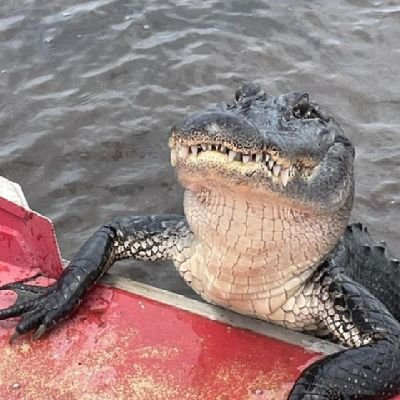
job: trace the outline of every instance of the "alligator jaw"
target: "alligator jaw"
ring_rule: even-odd
[[[295,173],[295,166],[291,165],[290,161],[279,156],[277,152],[273,150],[260,151],[251,153],[244,153],[236,149],[234,150],[223,144],[202,143],[189,145],[179,144],[171,148],[171,165],[176,167],[178,163],[185,163],[192,166],[196,166],[196,163],[217,162],[224,165],[226,169],[232,169],[247,175],[252,172],[257,171],[264,174],[275,182],[279,182],[284,188]]]

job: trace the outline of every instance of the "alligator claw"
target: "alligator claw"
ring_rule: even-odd
[[[34,339],[32,340],[37,340],[45,333],[47,328],[46,327],[44,324],[41,324],[34,333],[32,337]]]
[[[9,340],[9,344],[12,345],[21,335],[16,331],[10,336]]]
[[[48,304],[52,302],[52,296],[55,291],[55,285],[51,285],[47,287],[28,284],[24,282],[31,281],[42,274],[36,275],[16,282],[8,283],[0,287],[0,291],[12,291],[17,294],[17,298],[13,305],[0,310],[0,321],[8,318],[21,316],[22,317],[17,326],[15,332],[10,336],[9,343],[11,344],[22,335],[31,330],[36,329],[32,339],[37,339],[41,337],[47,329],[47,325],[43,322]]]

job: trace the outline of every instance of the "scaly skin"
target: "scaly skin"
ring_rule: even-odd
[[[190,116],[170,131],[171,163],[177,167],[179,179],[185,189],[184,204],[185,216],[167,215],[143,217],[118,218],[100,228],[81,248],[55,284],[48,288],[41,288],[21,282],[8,284],[1,288],[15,290],[19,296],[17,303],[6,310],[0,310],[0,319],[21,315],[16,336],[33,330],[35,339],[73,312],[85,293],[108,269],[115,261],[126,258],[149,261],[170,259],[188,284],[207,301],[293,329],[305,331],[341,343],[350,348],[312,364],[299,377],[289,396],[289,400],[334,399],[387,399],[400,392],[399,261],[391,259],[383,243],[376,245],[361,224],[347,225],[353,202],[353,146],[332,118],[323,113],[316,104],[310,103],[306,94],[293,93],[276,97],[268,96],[254,85],[248,84],[237,91],[234,103],[213,105],[204,112]]]

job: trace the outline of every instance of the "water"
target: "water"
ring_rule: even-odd
[[[335,115],[357,147],[356,170],[357,187],[353,219],[365,222],[376,237],[384,239],[397,251],[400,227],[400,79],[400,5],[395,1],[342,0],[337,2],[315,1],[202,1],[62,0],[3,0],[0,4],[0,174],[22,184],[31,207],[54,219],[63,255],[70,259],[82,242],[103,223],[118,215],[182,212],[182,192],[170,167],[167,140],[169,127],[187,114],[214,102],[231,99],[235,88],[245,80],[257,81],[273,94],[294,90],[305,90]],[[190,292],[170,267],[161,264],[133,266],[126,264],[113,270],[153,284],[186,293]]]

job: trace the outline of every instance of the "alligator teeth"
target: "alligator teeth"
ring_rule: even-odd
[[[174,168],[176,165],[177,159],[177,155],[176,150],[172,149],[171,152],[171,164]]]
[[[179,148],[179,156],[184,159],[186,159],[188,157],[189,153],[189,147],[184,145]]]
[[[269,160],[268,163],[268,167],[271,171],[273,167],[275,162],[273,160]]]
[[[281,174],[280,172],[281,183],[285,188],[288,182],[289,176],[289,168],[285,169],[282,169]]]
[[[190,147],[191,151],[194,156],[197,156],[198,151],[198,147],[199,146],[195,145]]]
[[[229,161],[234,161],[234,160],[236,156],[236,152],[231,150],[229,152],[228,158],[229,156]]]
[[[276,176],[278,176],[281,170],[281,166],[276,164],[273,167],[272,172],[273,170],[273,175]]]
[[[225,145],[203,143],[201,144],[188,146],[180,144],[176,148],[171,150],[171,166],[177,166],[178,157],[183,160],[187,159],[192,153],[194,157],[197,157],[200,151],[217,151],[222,154],[227,155],[230,162],[235,161],[242,162],[246,164],[252,161],[257,162],[262,162],[267,168],[266,172],[268,177],[279,177],[282,186],[286,187],[289,181],[290,169],[290,161],[285,159],[278,158],[276,153],[272,155],[266,152],[260,152],[250,155],[244,155],[241,153],[233,150],[229,150]]]
[[[283,160],[281,164],[282,166],[282,168],[287,169],[290,167],[290,161],[286,160]]]

